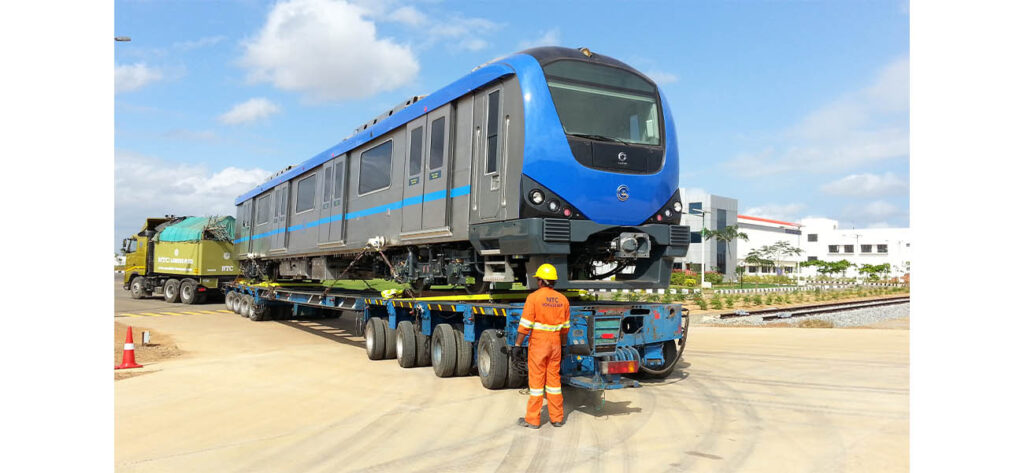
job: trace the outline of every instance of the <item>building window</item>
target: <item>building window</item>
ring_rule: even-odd
[[[818,240],[818,235],[816,234],[808,234],[808,242],[817,242]]]
[[[853,253],[854,251],[854,245],[844,245],[844,252],[847,253]]]
[[[756,274],[758,269],[758,267],[756,266],[749,266],[747,269],[748,273],[752,274]]]
[[[358,189],[360,194],[364,194],[386,188],[390,186],[392,153],[392,141],[388,141],[362,153],[360,159],[359,180]]]
[[[828,248],[829,253],[838,253],[839,251],[839,245],[829,245]]]
[[[887,244],[881,244],[877,245],[877,252],[880,253],[887,253]]]
[[[770,266],[761,266],[761,273],[763,273],[767,274],[772,273],[772,267]]]
[[[867,244],[869,245],[860,245],[861,249],[861,253],[871,253],[871,245]]]
[[[794,269],[793,267],[789,266],[785,266],[784,268],[784,272],[788,274],[792,273]]]
[[[297,187],[296,213],[302,212],[313,208],[314,204],[316,188],[316,173],[298,181]]]
[[[808,256],[807,259],[808,262],[817,261],[818,261],[818,257],[814,256]]]

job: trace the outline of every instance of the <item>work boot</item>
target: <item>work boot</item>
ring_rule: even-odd
[[[554,427],[560,427],[564,425],[564,419],[563,421],[555,422],[551,422],[551,425]]]
[[[538,425],[534,425],[529,423],[524,419],[526,418],[519,418],[518,421],[518,425],[532,429],[538,429],[541,427]]]

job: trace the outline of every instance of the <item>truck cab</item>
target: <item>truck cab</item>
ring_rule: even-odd
[[[147,218],[146,222],[142,229],[136,234],[124,239],[122,243],[122,252],[125,256],[125,266],[123,284],[125,289],[129,289],[132,278],[136,276],[143,276],[148,275],[149,271],[148,257],[150,253],[149,242],[152,237],[156,234],[156,230],[158,226],[172,219],[170,218],[162,217],[164,218]]]

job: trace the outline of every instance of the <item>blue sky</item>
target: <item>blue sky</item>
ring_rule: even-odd
[[[588,1],[550,2],[510,2],[292,0],[287,2],[239,1],[115,1],[115,35],[131,36],[132,42],[115,43],[115,228],[118,240],[136,229],[146,215],[233,213],[232,199],[278,169],[302,161],[349,136],[352,129],[412,95],[431,93],[490,59],[536,45],[585,46],[633,65],[659,82],[673,110],[680,144],[681,185],[739,199],[741,213],[790,221],[810,216],[836,218],[846,227],[909,225],[907,64],[909,47],[907,4],[901,1],[627,2]]]

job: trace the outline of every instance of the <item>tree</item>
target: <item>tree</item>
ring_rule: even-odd
[[[868,264],[863,264],[858,268],[858,272],[863,275],[866,274],[872,280],[878,280],[880,274],[884,274],[888,275],[891,270],[891,266],[888,262],[883,264],[874,265]]]
[[[702,229],[702,237],[706,240],[718,240],[726,243],[726,250],[727,256],[726,261],[728,261],[730,255],[729,252],[730,243],[735,240],[749,241],[749,237],[746,233],[738,231],[738,227],[733,225],[717,230]],[[723,275],[727,273],[727,268],[719,268]]]
[[[803,250],[795,247],[789,243],[784,241],[777,241],[775,244],[762,247],[762,253],[768,257],[777,268],[782,268],[782,260],[786,257],[798,256],[803,253]]]
[[[742,260],[743,265],[757,266],[764,266],[772,263],[771,261],[765,257],[761,249],[755,249],[749,251],[747,255]],[[740,273],[741,277],[740,283],[742,288],[742,273]],[[737,271],[739,271],[738,267]]]

